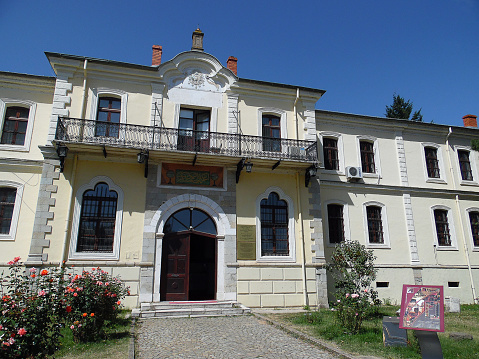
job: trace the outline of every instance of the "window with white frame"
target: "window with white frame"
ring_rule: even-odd
[[[463,185],[477,185],[477,172],[475,158],[474,153],[472,152],[470,147],[462,146],[454,146],[457,153],[457,162],[459,170],[459,174],[458,175]]]
[[[14,182],[6,181],[0,181],[0,240],[15,240],[16,233],[22,200],[23,190],[23,185]]]
[[[362,172],[364,177],[372,176],[376,177],[376,176],[380,175],[380,166],[379,153],[378,142],[376,138],[371,136],[358,136],[358,147],[359,163],[361,164]]]
[[[7,150],[28,151],[30,147],[33,126],[36,110],[36,103],[26,100],[19,100],[2,98],[0,101],[0,116],[1,126],[0,149]]]
[[[88,184],[82,186],[77,192],[75,202],[70,249],[70,259],[94,259],[115,260],[119,259],[123,204],[123,192],[110,178],[103,176],[93,178]]]
[[[340,134],[332,132],[322,132],[320,138],[322,145],[323,150],[322,153],[322,161],[325,170],[342,173],[344,170],[344,158],[342,137]]]
[[[456,239],[455,236],[455,232],[452,215],[450,208],[440,205],[431,207],[431,215],[433,224],[435,244],[438,249],[457,249]]]
[[[295,257],[294,230],[294,211],[291,198],[285,195],[283,191],[277,187],[271,187],[264,193],[257,198],[257,260],[262,261],[294,261]]]
[[[262,150],[270,152],[279,152],[284,150],[281,145],[281,139],[287,138],[287,123],[286,111],[275,108],[258,108],[258,136],[263,137],[263,141]]]
[[[120,124],[125,124],[127,119],[127,101],[128,97],[126,92],[121,90],[104,88],[97,88],[92,90],[92,95],[90,119],[97,121],[95,128],[95,136],[116,137],[121,137]]]
[[[445,183],[445,171],[443,161],[442,152],[440,146],[436,144],[432,143],[422,143],[422,147],[424,168],[425,177],[427,182]]]
[[[472,245],[474,250],[479,250],[479,208],[471,208],[473,209],[468,209],[467,212],[469,217],[469,221],[471,230],[471,235]]]
[[[363,203],[364,222],[368,247],[377,248],[390,248],[389,236],[387,218],[386,208],[384,204],[377,202],[370,201],[372,202]]]

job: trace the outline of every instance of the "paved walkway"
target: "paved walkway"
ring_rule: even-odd
[[[181,318],[161,319],[143,319],[138,322],[136,359],[182,358],[223,358],[227,359],[252,358],[274,359],[279,358],[293,358],[304,359],[308,358],[323,359],[335,359],[339,357],[294,337],[275,327],[252,316],[232,317]]]

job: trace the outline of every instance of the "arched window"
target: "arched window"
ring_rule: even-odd
[[[289,256],[289,247],[288,224],[289,220],[288,211],[288,206],[285,200],[279,200],[279,195],[275,192],[271,192],[267,199],[263,199],[260,204],[261,240],[261,256]]]
[[[84,192],[82,200],[78,239],[76,252],[103,252],[112,253],[114,240],[118,194],[114,191],[109,191],[109,186],[105,183],[98,183],[93,190],[89,190]]]
[[[186,208],[178,211],[169,217],[164,226],[163,230],[164,234],[180,232],[187,231],[193,231],[211,234],[214,235],[217,233],[215,224],[211,218],[204,212],[200,210],[193,208]]]

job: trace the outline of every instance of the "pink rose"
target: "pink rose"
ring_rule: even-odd
[[[20,328],[17,333],[18,335],[22,336],[26,334],[27,332],[24,328]]]

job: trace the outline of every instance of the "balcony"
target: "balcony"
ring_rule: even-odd
[[[316,142],[299,140],[267,138],[247,135],[187,130],[126,124],[115,124],[82,119],[60,117],[58,120],[55,141],[67,144],[82,144],[131,149],[146,149],[150,151],[160,151],[182,153],[206,154],[219,156],[276,160],[314,163],[318,160],[317,155]]]

